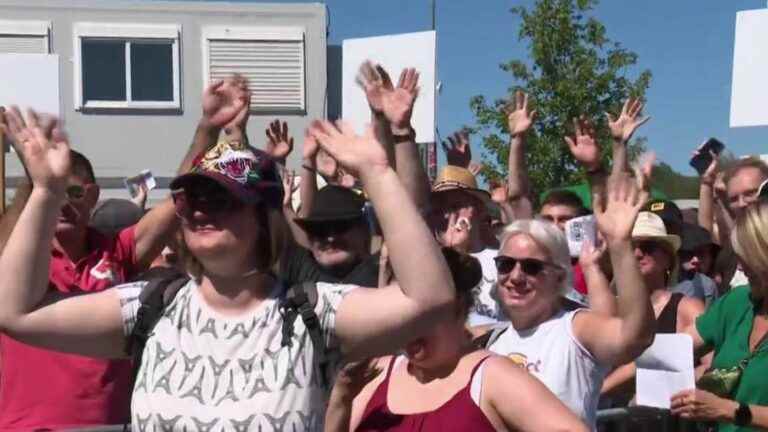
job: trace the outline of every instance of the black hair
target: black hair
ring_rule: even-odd
[[[478,260],[469,254],[462,253],[450,248],[443,247],[442,252],[452,276],[454,282],[459,310],[463,317],[467,315],[474,304],[474,298],[473,291],[478,285],[482,279],[482,268]]]
[[[81,153],[70,149],[71,169],[72,173],[87,183],[95,183],[96,180],[93,168],[91,162]]]

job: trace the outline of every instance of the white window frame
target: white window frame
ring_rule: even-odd
[[[74,76],[75,110],[106,109],[181,109],[180,74],[180,48],[181,26],[176,24],[138,24],[116,23],[75,23],[73,32],[74,46]],[[90,38],[99,39],[114,39],[126,42],[126,95],[127,101],[84,101],[82,74],[82,40]],[[131,41],[146,41],[149,40],[170,40],[172,44],[172,63],[173,101],[131,101],[131,82],[130,45]]]
[[[302,103],[300,109],[289,109],[288,112],[306,112],[306,69],[307,65],[306,56],[306,42],[305,38],[306,28],[294,26],[266,27],[226,26],[207,26],[202,29],[203,91],[208,86],[210,78],[210,53],[209,40],[233,40],[237,41],[258,40],[291,41],[302,41],[304,45],[304,52],[303,67],[301,71],[301,99]],[[251,108],[251,112],[267,113],[276,111],[268,106],[263,109],[257,109]]]
[[[44,38],[45,48],[45,52],[42,54],[50,54],[51,50],[50,41],[50,35],[52,26],[51,21],[17,20],[0,20],[0,36],[12,36],[16,35],[21,36],[36,36]]]

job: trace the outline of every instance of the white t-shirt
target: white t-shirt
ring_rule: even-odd
[[[594,429],[596,422],[596,414],[601,387],[609,368],[599,364],[574,336],[572,324],[573,318],[580,310],[568,312],[561,311],[549,320],[532,329],[517,331],[510,325],[488,349],[492,352],[509,357],[514,363],[530,372],[546,385],[560,400]]]
[[[181,289],[162,315],[147,341],[132,398],[132,427],[134,431],[195,430],[215,432],[222,431],[322,431],[328,389],[323,386],[312,343],[301,318],[295,320],[292,347],[281,347],[281,326],[283,321],[278,306],[281,287],[276,286],[268,299],[251,312],[237,317],[222,316],[204,304],[195,281],[191,281]],[[317,283],[318,301],[315,310],[320,320],[329,350],[339,349],[333,330],[336,311],[344,295],[356,286]],[[138,296],[144,282],[119,286],[125,334],[130,335],[139,305]]]
[[[470,254],[479,261],[482,268],[483,278],[474,290],[474,305],[469,314],[468,323],[471,326],[475,326],[504,321],[508,321],[503,311],[495,297],[495,291],[497,279],[497,271],[494,260],[498,253],[498,249],[485,249],[482,251]]]

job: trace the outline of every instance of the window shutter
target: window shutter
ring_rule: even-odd
[[[12,35],[0,35],[0,53],[40,54],[48,54],[47,38],[42,36]]]
[[[305,111],[305,58],[303,38],[295,40],[265,40],[221,39],[210,38],[208,42],[208,65],[209,77],[211,81],[225,78],[235,73],[240,74],[247,78],[252,92],[251,101],[251,110],[256,111],[274,110],[279,111]]]

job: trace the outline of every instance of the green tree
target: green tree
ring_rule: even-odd
[[[529,61],[513,60],[500,66],[512,75],[513,81],[506,97],[489,103],[483,95],[471,98],[470,105],[476,119],[476,125],[472,130],[482,135],[485,167],[482,173],[486,180],[506,177],[509,136],[506,124],[505,109],[517,89],[529,94],[538,115],[528,139],[526,156],[533,191],[541,191],[575,182],[583,177],[564,142],[564,135],[572,133],[572,118],[583,115],[594,122],[598,141],[603,144],[604,161],[610,158],[610,139],[605,112],[618,113],[627,97],[642,98],[651,81],[651,71],[643,70],[632,77],[630,68],[637,63],[638,56],[607,37],[605,26],[593,17],[585,16],[597,5],[597,0],[537,0],[530,11],[524,7],[511,8],[511,12],[520,19],[518,39],[527,45]],[[629,152],[630,159],[643,150],[643,137],[631,141]]]

